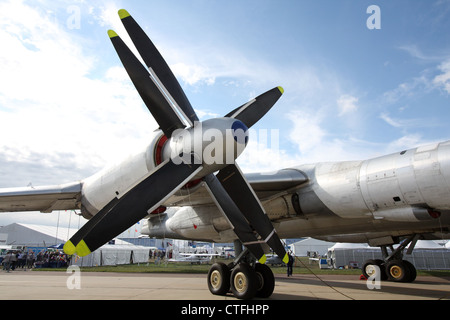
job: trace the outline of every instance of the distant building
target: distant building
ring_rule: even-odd
[[[4,242],[1,244],[10,245],[14,245],[32,247],[47,247],[59,244],[64,243],[78,231],[78,229],[63,227],[59,227],[19,223],[14,223],[0,228],[0,237]]]

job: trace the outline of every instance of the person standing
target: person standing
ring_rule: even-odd
[[[287,277],[292,276],[293,270],[294,259],[292,255],[289,252],[288,254],[289,260],[287,264]]]
[[[11,252],[7,252],[7,253],[2,262],[5,270],[9,273],[10,271],[11,266],[12,254]]]
[[[14,271],[17,266],[18,258],[17,259],[18,253],[16,252],[12,252],[11,257],[10,264],[11,262],[11,269]]]

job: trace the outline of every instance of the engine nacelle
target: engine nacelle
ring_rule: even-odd
[[[407,222],[415,222],[419,221],[432,220],[440,217],[440,212],[431,209],[415,207],[402,207],[398,208],[393,208],[385,210],[380,210],[373,213],[374,219],[385,219],[390,221]]]
[[[95,214],[115,197],[124,195],[128,190],[136,185],[144,177],[150,172],[154,170],[162,161],[162,150],[167,141],[162,132],[159,131],[154,133],[150,143],[144,148],[129,156],[121,162],[108,167],[88,178],[83,181],[82,194],[82,213],[84,217],[88,219],[95,215]]]
[[[149,236],[153,236],[157,237],[163,234],[167,236],[168,234],[172,235],[172,238],[211,241],[217,241],[220,237],[220,229],[229,229],[229,225],[220,213],[215,205],[195,208],[189,207],[171,208],[172,211],[168,212],[167,217],[162,221],[156,217],[148,219],[149,227]]]

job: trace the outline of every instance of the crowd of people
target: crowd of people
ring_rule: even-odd
[[[57,268],[64,267],[68,266],[70,261],[70,257],[62,252],[58,251],[41,251],[36,254],[33,250],[25,251],[15,250],[11,250],[6,253],[1,262],[3,266],[3,270],[9,271],[19,269],[46,268]]]

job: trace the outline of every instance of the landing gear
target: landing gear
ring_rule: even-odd
[[[275,279],[273,273],[269,267],[263,264],[255,263],[246,248],[234,262],[228,265],[221,263],[214,263],[208,273],[207,281],[210,292],[215,295],[225,295],[230,291],[237,299],[251,299],[255,297],[267,298],[273,293],[275,285]],[[251,259],[251,262],[246,262]]]
[[[406,260],[403,260],[403,250],[409,245],[407,253],[410,254],[414,248],[416,242],[417,242],[419,235],[412,235],[400,244],[398,248],[394,250],[391,244],[390,246],[392,253],[388,255],[387,245],[380,246],[383,254],[383,260],[378,259],[374,260],[367,260],[364,264],[362,268],[363,275],[367,278],[372,277],[377,277],[376,273],[380,271],[379,280],[387,280],[397,282],[412,282],[416,279],[417,273],[416,269],[413,264]]]

